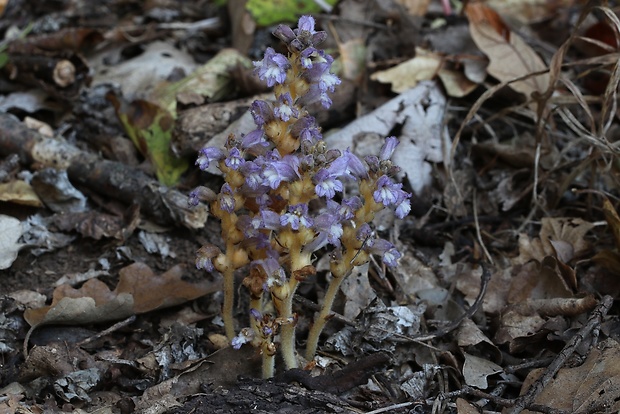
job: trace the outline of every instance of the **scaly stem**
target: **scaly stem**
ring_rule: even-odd
[[[225,332],[228,339],[231,340],[235,337],[235,333],[233,313],[234,299],[234,272],[232,268],[226,270],[223,274],[224,286],[223,285],[224,297],[222,312],[222,317],[224,324]]]

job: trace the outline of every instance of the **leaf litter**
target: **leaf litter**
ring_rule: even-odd
[[[466,2],[464,16],[446,16],[440,2],[360,2],[341,0],[336,8],[316,18],[339,54],[343,93],[333,96],[338,111],[316,114],[332,146],[347,147],[361,156],[373,154],[387,135],[400,137],[395,163],[403,166],[402,183],[414,193],[411,216],[400,222],[382,216],[374,228],[403,251],[400,267],[390,271],[375,261],[342,286],[316,359],[298,371],[278,372],[274,381],[259,381],[258,355],[251,349],[232,350],[221,335],[219,277],[194,270],[194,252],[206,242],[218,245],[219,226],[207,220],[206,210],[186,208],[186,194],[200,182],[217,191],[222,179],[215,174],[199,174],[193,163],[199,148],[251,130],[251,117],[242,114],[262,90],[253,84],[247,67],[269,46],[274,47],[266,2],[251,2],[251,8],[232,0],[225,5],[174,7],[164,2],[135,5],[130,21],[120,5],[107,2],[108,12],[68,7],[39,17],[26,8],[2,8],[0,58],[2,68],[0,130],[0,290],[0,352],[8,368],[0,374],[0,411],[189,412],[199,406],[223,412],[301,410],[305,412],[438,412],[614,412],[618,410],[617,309],[620,232],[617,173],[617,50],[620,22],[613,8],[573,2]],[[308,330],[327,285],[328,270],[318,265],[317,277],[301,285],[296,308],[299,330]],[[236,22],[231,29],[222,24],[225,13]],[[108,95],[117,98],[117,118]],[[248,298],[241,297],[238,310],[244,309]],[[130,123],[128,107],[137,112]]]

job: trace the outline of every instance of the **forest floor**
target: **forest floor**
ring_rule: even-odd
[[[556,2],[452,1],[453,10],[441,1],[341,0],[329,11],[310,1],[139,1],[5,1],[0,24],[0,192],[0,413],[191,413],[476,413],[481,412],[608,413],[620,411],[620,323],[614,302],[620,293],[620,251],[618,111],[620,23],[615,6],[569,0]],[[230,134],[240,136],[253,128],[248,109],[254,99],[270,99],[270,91],[253,74],[252,61],[260,60],[267,46],[282,50],[272,32],[278,23],[294,23],[304,8],[328,34],[325,48],[336,60],[333,67],[342,81],[332,96],[332,109],[311,108],[328,144],[363,156],[377,154],[387,135],[401,140],[393,157],[404,189],[412,193],[410,214],[401,220],[388,213],[375,217],[373,231],[394,243],[402,255],[396,268],[387,268],[377,256],[343,282],[314,361],[301,361],[303,370],[285,371],[278,358],[275,378],[261,380],[260,353],[252,347],[230,348],[220,316],[223,297],[221,275],[196,269],[196,251],[205,244],[222,245],[222,228],[203,205],[189,207],[187,194],[200,184],[219,192],[223,179],[215,170],[201,171],[194,163],[202,146],[222,145]],[[329,282],[329,250],[316,252],[316,273],[301,283],[295,294],[298,346],[301,350]],[[249,296],[242,284],[245,268],[237,272],[236,330],[246,325]]]

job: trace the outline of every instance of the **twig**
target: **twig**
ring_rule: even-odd
[[[613,303],[613,298],[610,296],[604,296],[599,305],[592,313],[586,325],[581,328],[566,345],[549,366],[543,375],[533,383],[525,394],[517,398],[514,404],[507,412],[509,414],[517,414],[527,407],[532,409],[532,403],[545,386],[551,381],[566,361],[583,341],[586,335],[597,329],[603,319],[610,309]]]
[[[76,346],[82,346],[87,344],[93,341],[103,337],[119,329],[131,324],[136,320],[136,316],[132,315],[126,319],[117,323],[106,329],[77,343]]]
[[[408,407],[414,404],[416,404],[416,402],[412,401],[411,402],[407,402],[393,405],[377,409],[366,413],[367,414],[378,414],[383,413],[402,408]]]
[[[478,219],[477,202],[477,194],[474,188],[473,195],[473,212],[476,232],[477,238],[480,245],[488,261],[492,264],[494,264],[493,260],[483,241],[481,233]]]
[[[297,294],[294,297],[294,301],[311,310],[315,312],[319,312],[321,310],[321,306],[306,298]],[[345,317],[337,312],[331,311],[329,315],[330,320],[332,319],[353,327],[357,327],[358,326],[354,321],[350,319]]]

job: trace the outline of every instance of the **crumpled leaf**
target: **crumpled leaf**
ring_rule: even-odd
[[[206,281],[199,283],[189,283],[182,280],[184,272],[182,266],[177,265],[160,275],[155,275],[149,267],[142,263],[135,263],[120,270],[119,275],[119,282],[113,292],[105,284],[97,279],[88,280],[80,289],[75,289],[67,285],[60,286],[54,290],[52,305],[36,309],[25,310],[24,317],[31,326],[39,326],[45,324],[87,324],[122,319],[137,313],[145,313],[156,309],[173,306],[180,304],[218,290],[220,284]]]
[[[391,83],[393,92],[401,93],[417,85],[420,81],[433,79],[437,76],[441,79],[448,95],[454,97],[461,97],[465,96],[474,90],[478,85],[467,78],[464,73],[446,68],[445,64],[446,58],[441,54],[419,48],[416,48],[416,56],[413,58],[386,70],[376,72],[371,75],[371,79],[384,83]]]
[[[31,181],[32,188],[43,201],[48,208],[57,213],[71,213],[84,212],[86,209],[86,197],[78,190],[73,185],[69,180],[66,169],[45,168],[35,173]]]
[[[12,202],[12,203],[34,207],[43,207],[43,204],[29,183],[22,180],[14,180],[9,182],[0,184],[0,201]]]
[[[388,134],[397,126],[402,125],[400,143],[392,158],[393,163],[401,167],[401,172],[406,175],[414,192],[419,194],[431,181],[432,162],[442,162],[449,166],[449,149],[451,144],[444,120],[446,100],[442,92],[435,82],[425,81],[384,104],[370,113],[355,120],[342,129],[325,137],[329,147],[350,148],[357,156],[376,155]]]
[[[9,268],[18,256],[18,252],[23,245],[17,242],[23,233],[23,229],[20,220],[10,216],[4,215],[0,215],[0,269],[5,269]]]
[[[466,384],[480,389],[484,389],[488,388],[488,384],[487,377],[491,375],[503,372],[503,368],[491,361],[466,353],[464,353],[465,359],[463,367],[463,374]]]
[[[544,386],[534,401],[535,404],[543,405],[552,409],[581,414],[596,412],[603,412],[593,407],[605,407],[604,412],[618,412],[620,408],[620,344],[615,340],[610,338],[600,343],[589,352],[584,363],[576,367],[569,367],[561,368],[551,381]],[[532,383],[544,373],[546,369],[536,369],[529,374],[522,386],[522,393],[528,390]],[[532,413],[528,409],[522,413]]]
[[[499,15],[490,8],[479,2],[468,2],[465,12],[469,20],[470,33],[474,41],[481,51],[486,54],[490,62],[487,68],[488,73],[501,81],[508,81],[537,72],[548,70],[547,66],[540,56],[518,35],[510,30]],[[550,81],[549,72],[534,76],[510,84],[510,87],[528,97],[535,92],[542,94],[548,90]]]
[[[251,14],[259,25],[264,26],[268,26],[276,23],[285,22],[297,21],[297,17],[306,14],[315,14],[321,12],[320,6],[313,0],[247,0],[246,8]],[[325,3],[334,6],[338,0],[325,0]]]

